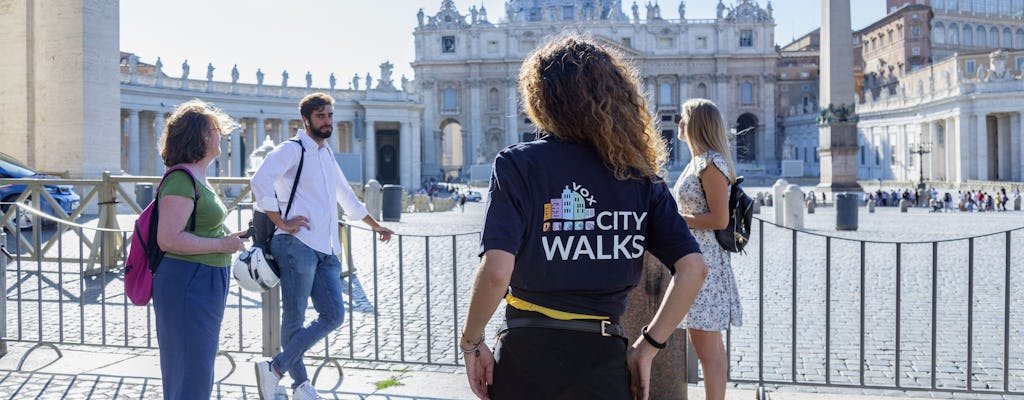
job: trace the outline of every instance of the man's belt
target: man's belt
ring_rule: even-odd
[[[621,325],[607,320],[559,320],[547,318],[515,318],[506,320],[506,325],[507,329],[521,328],[537,328],[558,329],[600,334],[602,336],[613,336],[628,340]]]

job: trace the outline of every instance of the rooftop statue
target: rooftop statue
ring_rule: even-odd
[[[182,75],[181,79],[183,80],[187,80],[189,75],[190,68],[187,59],[183,62],[182,67]]]
[[[210,64],[209,62],[207,69],[207,73],[206,77],[208,81],[212,81],[213,79],[213,72],[215,69],[211,62]]]
[[[234,64],[234,65],[231,72],[232,82],[233,83],[237,83],[237,82],[239,78],[239,72],[237,68],[237,64]]]

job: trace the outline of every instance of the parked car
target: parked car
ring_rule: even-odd
[[[466,193],[466,200],[470,202],[479,202],[482,200],[482,196],[480,192],[471,190]]]
[[[0,151],[0,178],[7,179],[22,179],[26,178],[39,179],[57,178],[38,173],[16,159]],[[80,198],[71,185],[45,185],[45,190],[54,198],[65,213],[70,213],[79,206]],[[0,184],[0,210],[6,214],[15,200],[27,189],[27,185],[9,184]],[[17,223],[22,229],[31,228],[33,220],[24,212],[19,212],[16,218]],[[41,210],[54,216],[58,215],[49,202],[42,200],[41,205]]]

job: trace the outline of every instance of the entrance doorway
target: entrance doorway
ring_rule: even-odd
[[[401,184],[399,174],[400,160],[400,141],[399,132],[394,130],[379,130],[376,134],[377,152],[376,156],[377,162],[377,174],[376,179],[382,184]]]

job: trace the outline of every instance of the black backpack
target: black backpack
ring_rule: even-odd
[[[741,252],[749,241],[752,225],[753,204],[754,200],[744,192],[740,186],[744,179],[740,175],[732,185],[729,200],[729,222],[726,228],[721,230],[715,230],[716,239],[724,250],[731,252]]]
[[[280,277],[279,268],[272,253],[270,244],[277,227],[264,212],[254,210],[252,219],[249,223],[249,234],[253,239],[253,247],[259,247],[263,252],[264,256],[274,272]],[[305,149],[303,144],[297,139],[288,140],[297,143],[301,149],[300,161],[299,161],[296,174],[289,197],[286,209],[281,217],[286,220],[292,206],[300,176],[302,172]]]

